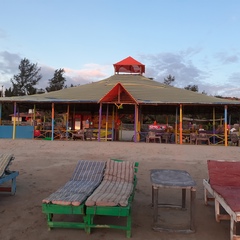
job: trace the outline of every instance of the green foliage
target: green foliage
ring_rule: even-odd
[[[64,72],[65,73],[64,69],[56,69],[53,78],[49,79],[49,85],[50,86],[46,87],[46,91],[49,92],[60,90],[64,88],[66,88],[66,86],[64,86],[64,85],[66,81],[66,80],[63,76]]]
[[[10,80],[12,84],[12,88],[7,89],[5,95],[8,96],[19,96],[30,95],[35,94],[37,89],[35,87],[38,83],[42,76],[39,72],[41,68],[37,68],[37,64],[30,63],[29,59],[23,58],[20,63],[19,68],[20,73],[16,75],[15,74],[11,80]]]
[[[165,79],[164,77],[164,82],[163,83],[167,85],[171,85],[175,80],[175,77],[169,74]]]
[[[184,88],[184,89],[189,90],[194,92],[198,92],[198,86],[196,85],[189,85],[185,87]]]

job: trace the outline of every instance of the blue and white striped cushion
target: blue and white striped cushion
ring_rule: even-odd
[[[3,153],[5,154],[0,154],[0,177],[3,177],[5,173],[5,172],[8,168],[11,163],[11,162],[14,158],[14,155],[12,154]]]
[[[66,184],[48,197],[43,200],[43,203],[50,203],[62,205],[70,205],[79,206],[95,189],[99,185],[102,180],[106,162],[103,162],[80,160],[77,165],[71,178]]]

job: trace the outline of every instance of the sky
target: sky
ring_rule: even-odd
[[[169,74],[175,77],[173,86],[183,88],[189,85],[197,85],[200,91],[213,96],[240,97],[240,0],[123,0],[119,1],[113,0],[18,0],[0,0],[1,11],[0,18],[0,85],[4,89],[12,87],[11,78],[19,73],[18,67],[22,59],[27,59],[41,69],[42,78],[36,88],[45,88],[57,69],[63,68],[67,85],[81,85],[105,79],[115,74],[113,64],[118,62],[130,56],[145,65],[145,72],[144,76],[152,78],[156,81],[162,82]]]

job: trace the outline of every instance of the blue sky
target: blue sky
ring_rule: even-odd
[[[42,78],[37,87],[45,88],[56,69],[64,68],[68,87],[70,84],[79,85],[104,79],[114,74],[113,64],[129,56],[144,64],[146,68],[145,77],[153,77],[155,81],[163,82],[165,77],[170,74],[175,76],[174,86],[182,88],[188,85],[198,85],[200,92],[204,91],[209,95],[218,95],[236,97],[240,97],[240,88],[239,84],[240,74],[240,0],[234,0],[124,0],[119,1],[111,0],[70,0],[66,1],[60,0],[0,0],[1,11],[0,18],[0,84],[7,88],[11,86],[10,80],[14,75],[19,73],[18,67],[21,59],[26,58],[32,63],[36,63],[41,69]]]

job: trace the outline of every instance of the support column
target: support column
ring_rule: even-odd
[[[54,122],[54,115],[55,117],[54,108],[54,103],[52,103],[52,130],[51,139],[53,142],[54,138],[54,127],[55,129]]]
[[[102,103],[100,103],[99,114],[99,118],[98,133],[98,141],[100,142],[101,129],[102,115]]]
[[[227,125],[227,105],[225,105],[224,108],[224,134],[225,142],[225,146],[228,146],[228,134],[227,130],[228,132]]]
[[[179,130],[179,139],[180,137],[179,143],[182,144],[182,104],[180,104],[180,115]]]
[[[12,138],[15,139],[16,137],[16,118],[17,114],[16,116],[17,103],[15,101],[14,103],[14,114],[13,129],[13,134]]]
[[[138,106],[139,105],[135,104],[135,115],[134,128],[134,132],[135,136],[134,141],[135,143],[140,140],[138,139],[137,139],[138,125]]]

